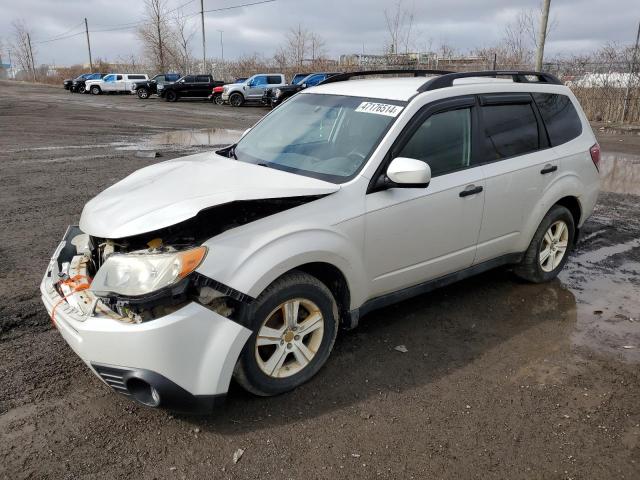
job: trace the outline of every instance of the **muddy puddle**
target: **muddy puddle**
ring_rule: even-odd
[[[576,324],[571,337],[572,344],[587,347],[598,352],[612,355],[627,362],[640,363],[640,239],[634,239],[618,245],[604,246],[584,252],[579,251],[573,254],[559,277],[562,283],[575,297]]]
[[[640,195],[640,155],[636,155],[611,152],[603,152],[600,167],[600,172],[602,180],[601,189],[605,191],[619,193]]]

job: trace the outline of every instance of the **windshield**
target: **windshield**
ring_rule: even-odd
[[[291,82],[292,85],[294,85],[298,84],[308,76],[308,74],[296,74],[293,78]]]
[[[345,182],[354,176],[366,162],[370,155],[402,109],[406,102],[345,96],[317,94],[298,94],[274,110],[243,137],[232,151],[237,160],[296,173],[337,183]]]

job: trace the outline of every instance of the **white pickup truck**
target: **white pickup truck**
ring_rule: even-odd
[[[91,80],[87,81],[85,85],[85,92],[86,92],[96,95],[106,92],[123,92],[130,93],[132,85],[136,82],[148,80],[148,75],[144,74],[124,74],[112,73],[105,76],[101,79]]]

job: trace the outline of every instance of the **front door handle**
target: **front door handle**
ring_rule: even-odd
[[[469,185],[462,191],[459,194],[460,197],[464,197],[472,195],[479,193],[483,191],[483,187],[481,186]]]
[[[558,167],[555,165],[548,164],[539,172],[542,174],[553,173],[551,172],[557,171]]]

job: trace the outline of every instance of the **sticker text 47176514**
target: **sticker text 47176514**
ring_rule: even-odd
[[[357,112],[369,113],[390,116],[395,117],[402,111],[403,107],[397,105],[381,103],[371,102],[363,102],[354,110]]]

